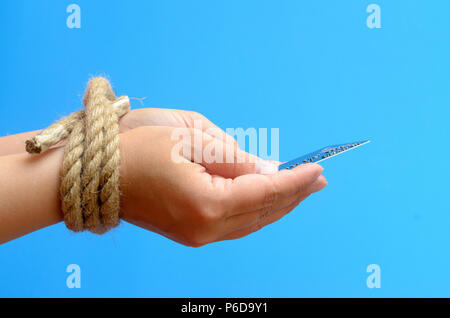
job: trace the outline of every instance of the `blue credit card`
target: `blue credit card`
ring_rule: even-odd
[[[278,170],[288,169],[292,169],[301,164],[306,163],[316,163],[330,158],[347,151],[361,146],[370,142],[370,140],[364,140],[366,141],[361,141],[343,144],[328,146],[305,155],[297,158],[288,162],[284,163],[279,166]]]

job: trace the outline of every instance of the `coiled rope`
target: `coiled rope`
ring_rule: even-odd
[[[102,77],[95,77],[90,80],[84,96],[83,102],[85,109],[74,113],[62,119],[45,129],[41,133],[26,141],[26,149],[28,153],[40,154],[66,137],[67,143],[64,148],[64,156],[61,177],[60,192],[61,206],[67,228],[76,232],[87,230],[94,233],[101,234],[116,226],[120,223],[120,191],[119,187],[120,167],[119,138],[119,118],[128,112],[130,108],[128,96],[123,96],[116,98],[108,80]]]

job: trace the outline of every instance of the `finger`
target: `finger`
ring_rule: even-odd
[[[298,191],[307,187],[311,184],[321,175],[323,168],[316,164],[302,164],[291,170],[283,170],[271,175],[262,175],[252,174],[236,177],[225,190],[224,199],[224,206],[227,212],[227,216],[236,215],[249,212],[258,209],[270,208],[275,205],[278,201],[291,195]]]
[[[198,129],[188,128],[174,128],[172,135],[172,140],[181,142],[176,148],[176,153],[182,156],[186,159],[199,164],[206,168],[207,172],[213,175],[218,175],[227,178],[235,178],[241,175],[259,173],[275,173],[278,169],[278,163],[266,161],[239,149],[238,144],[227,143],[208,134]]]
[[[321,175],[312,184],[305,188],[303,188],[296,192],[286,197],[279,200],[270,207],[268,208],[256,209],[253,211],[230,216],[227,219],[231,226],[234,226],[235,229],[241,226],[246,226],[250,225],[260,219],[268,216],[272,214],[282,208],[287,206],[301,198],[305,198],[309,195],[313,193],[317,192],[323,189],[327,184],[325,177]]]
[[[193,112],[191,112],[190,116],[192,117],[194,122],[194,126],[190,126],[196,128],[198,127],[195,127],[195,122],[196,120],[200,120],[202,125],[201,130],[213,137],[222,141],[228,144],[234,145],[238,147],[238,144],[236,140],[230,135],[213,123],[208,119],[206,117],[199,113]]]
[[[328,185],[328,183],[326,179],[322,174],[310,188],[309,186],[308,192],[309,190],[311,195],[312,194],[318,192],[323,189]]]
[[[241,150],[237,144],[225,143],[221,140],[215,139],[204,145],[204,155],[201,163],[207,170],[211,174],[219,175],[225,178],[236,178],[236,177],[248,174],[271,174],[278,171],[278,164],[273,162],[267,161]]]
[[[307,196],[303,198],[300,198],[296,201],[287,206],[282,208],[275,213],[263,219],[265,223],[261,222],[257,222],[247,227],[239,229],[228,234],[215,241],[232,240],[242,238],[259,230],[263,227],[274,222],[278,220],[290,212],[304,200]]]
[[[234,215],[226,219],[226,226],[225,224],[226,231],[234,231],[239,229],[248,227],[254,224],[260,220],[265,218],[269,216],[299,200],[303,200],[311,194],[321,190],[328,184],[324,176],[320,175],[312,184],[305,188],[303,188],[293,194],[282,199],[278,201],[271,207],[258,209],[252,212]]]
[[[310,194],[299,198],[288,206],[282,208],[276,212],[270,215],[264,216],[256,222],[248,227],[239,229],[231,233],[226,235],[217,241],[224,240],[228,240],[237,239],[246,236],[259,230],[264,227],[277,221],[289,213],[304,200],[310,195]],[[327,182],[325,178],[319,177],[318,181],[311,189],[311,194],[320,191],[322,189],[327,186]]]

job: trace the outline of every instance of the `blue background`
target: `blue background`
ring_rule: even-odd
[[[81,107],[80,99],[89,76],[107,74],[120,95],[147,97],[144,107],[164,107],[197,110],[223,128],[280,127],[280,160],[288,160],[327,145],[369,138],[373,143],[323,163],[329,187],[309,199],[280,221],[244,239],[218,243],[195,249],[182,246],[158,235],[127,224],[103,236],[70,233],[62,223],[36,232],[0,246],[0,296],[35,296],[254,297],[314,297],[450,296],[450,208],[448,190],[450,71],[450,1],[375,1],[381,8],[381,29],[368,29],[366,8],[372,1],[206,1],[30,1],[8,1],[0,3],[0,136],[42,128]],[[72,263],[81,265],[81,289],[66,288],[66,266]],[[379,263],[381,270],[381,289],[369,289],[366,285],[366,266]],[[66,6],[76,2],[81,8],[81,29],[68,29]],[[133,101],[133,108],[142,107],[138,101]]]

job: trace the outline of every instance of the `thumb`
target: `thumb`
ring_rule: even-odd
[[[271,174],[277,172],[279,163],[272,161],[268,161],[246,152],[240,149],[237,143],[233,143],[227,142],[222,139],[215,138],[208,134],[203,133],[202,138],[201,147],[199,147],[194,144],[193,151],[194,156],[193,161],[205,167],[208,173],[221,176],[225,178],[235,178],[242,175],[249,174]],[[193,133],[199,133],[197,130]]]

